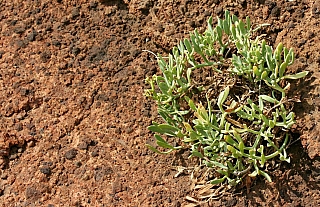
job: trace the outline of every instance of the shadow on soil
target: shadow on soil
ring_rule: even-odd
[[[258,206],[261,202],[267,203],[267,206],[278,206],[284,203],[289,203],[297,205],[302,204],[301,198],[306,197],[303,194],[309,191],[320,191],[320,169],[319,165],[320,161],[320,158],[310,159],[301,144],[302,143],[298,141],[292,144],[288,150],[288,154],[290,155],[291,159],[291,163],[287,163],[283,162],[279,170],[272,175],[273,183],[269,184],[268,185],[264,179],[259,179],[255,185],[250,189],[250,193],[246,195],[246,199],[251,202],[252,206]],[[271,192],[276,194],[276,199],[270,200],[266,197],[267,191],[271,191]],[[307,186],[307,188],[302,191],[300,186]],[[262,200],[257,202],[260,198]]]
[[[128,5],[123,2],[125,1],[121,0],[100,0],[101,3],[105,6],[116,6],[119,8],[117,9],[124,10],[128,10]]]

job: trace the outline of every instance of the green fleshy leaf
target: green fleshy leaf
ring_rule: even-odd
[[[185,99],[188,103],[188,104],[193,111],[197,111],[197,109],[194,103],[189,97],[186,96],[184,97]]]
[[[151,150],[159,154],[167,154],[171,152],[173,151],[171,150],[165,152],[162,152],[158,150],[154,147],[148,144],[146,144],[146,148],[147,147]]]
[[[267,180],[268,182],[272,182],[271,178],[266,172],[259,170],[259,174],[263,175]]]
[[[288,63],[287,62],[283,62],[280,66],[279,71],[279,78],[282,78],[288,65]]]
[[[159,85],[159,87],[163,94],[168,94],[169,88],[167,84],[163,82],[160,82]]]
[[[279,101],[269,96],[265,95],[261,95],[258,97],[264,100],[274,104],[278,104],[279,102]]]
[[[189,53],[192,53],[193,50],[190,42],[188,39],[185,39],[184,42],[184,44],[186,48]]]
[[[156,135],[154,135],[157,141],[160,142],[167,143],[161,136],[154,134]]]
[[[175,150],[175,148],[169,144],[165,142],[161,142],[159,141],[156,143],[161,147],[168,149]]]
[[[216,185],[221,183],[224,182],[225,178],[226,180],[226,176],[224,176],[224,177],[219,179],[215,179],[210,182],[211,184]]]
[[[214,166],[224,169],[226,169],[227,171],[228,167],[218,162],[214,161],[210,161],[210,164],[211,162]]]
[[[149,126],[148,129],[154,132],[158,132],[158,133],[167,135],[171,136],[175,136],[176,134],[179,130],[178,128],[170,125],[164,124],[160,124],[156,126],[154,125]]]
[[[233,146],[238,147],[238,143],[233,139],[232,139],[230,135],[224,135],[224,140],[229,144]]]
[[[223,170],[215,170],[222,175],[228,176],[229,173],[227,172],[229,171]]]
[[[293,79],[293,80],[302,78],[306,76],[307,74],[308,76],[309,71],[302,71],[304,72],[300,72],[296,74],[292,75],[287,75],[282,77],[282,79]]]
[[[248,175],[251,177],[256,177],[258,174],[258,172],[256,171],[253,172]]]
[[[197,150],[193,150],[192,153],[192,155],[200,158],[204,158],[202,154],[198,151]]]
[[[237,158],[242,157],[241,153],[239,153],[241,152],[235,149],[235,148],[230,145],[229,146],[228,144],[227,149],[232,153],[233,157]]]
[[[217,105],[218,103],[218,107],[221,108],[219,109],[223,111],[223,104],[227,98],[229,94],[229,90],[230,90],[229,86],[227,86],[224,91],[222,91],[219,95]]]

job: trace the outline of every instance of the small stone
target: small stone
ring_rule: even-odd
[[[84,175],[82,179],[85,181],[89,180],[90,179],[89,175]]]
[[[160,23],[159,23],[155,25],[157,31],[158,30],[159,32],[163,32],[164,30],[164,28],[162,24]]]
[[[26,29],[24,25],[20,25],[22,26],[18,26],[14,28],[14,32],[17,34],[21,34],[25,32]]]
[[[50,175],[51,173],[51,169],[48,167],[42,167],[41,169],[40,167],[40,172],[46,175]]]
[[[78,162],[75,162],[75,166],[77,167],[81,167],[82,163],[80,161],[76,161]]]
[[[77,150],[76,149],[72,149],[68,151],[65,153],[65,158],[70,160],[76,157],[77,153]]]
[[[189,22],[189,24],[191,27],[195,27],[196,25],[195,20],[194,22],[193,20]]]
[[[47,26],[46,24],[45,31],[50,31],[48,32],[52,31],[52,25],[48,24]]]
[[[303,46],[306,42],[306,40],[304,39],[300,39],[297,44],[299,48],[300,47]]]
[[[43,62],[47,62],[51,57],[51,52],[49,51],[45,51],[40,54],[40,58]]]
[[[80,142],[82,143],[79,143],[78,148],[82,150],[87,150],[88,146],[88,144],[84,142]]]
[[[207,10],[204,12],[204,16],[206,17],[211,16],[211,12]]]
[[[34,30],[33,29],[29,35],[28,33],[27,40],[31,42],[34,41],[35,41],[37,34],[38,33]]]
[[[26,113],[27,112],[23,111],[19,113],[16,118],[19,120],[23,120],[25,118],[26,114]]]
[[[36,189],[32,187],[27,187],[25,193],[26,200],[27,199],[34,198],[38,198],[40,196],[40,192]]]
[[[25,48],[27,45],[25,41],[21,40],[17,40],[16,43],[17,47],[20,49],[21,48]]]
[[[320,2],[318,1],[316,1],[313,5],[312,9],[312,13],[317,19],[319,17],[320,11]]]
[[[13,154],[9,156],[9,160],[13,160],[17,158],[17,154]]]
[[[89,144],[91,146],[95,146],[99,143],[97,141],[93,140],[91,140]]]
[[[294,28],[295,26],[296,25],[292,22],[291,21],[288,25],[288,28]]]
[[[183,14],[185,14],[187,10],[186,6],[185,5],[181,5],[180,7],[179,5],[179,11]]]
[[[11,20],[10,23],[9,21],[10,25],[15,26],[17,24],[18,20],[14,19],[15,20]]]
[[[52,42],[52,46],[53,45],[57,47],[60,47],[61,46],[61,42],[57,40],[53,40]]]
[[[71,13],[72,19],[75,19],[80,16],[80,12],[79,8],[73,8],[72,12]]]
[[[43,21],[42,17],[40,17],[36,19],[36,24],[38,25],[42,24],[42,20]]]
[[[116,128],[115,131],[115,133],[120,134],[121,132],[120,128]]]
[[[223,8],[219,6],[215,9],[215,12],[218,16],[223,13]]]
[[[271,12],[271,16],[274,17],[279,17],[280,15],[281,10],[280,9],[280,8],[276,6],[272,8]]]
[[[70,24],[70,20],[65,17],[63,17],[61,21],[64,26],[65,24],[65,26],[69,24]]]
[[[30,131],[31,130],[36,127],[35,126],[33,123],[26,123],[25,127],[26,125],[26,129],[27,127]]]
[[[20,88],[20,91],[19,91],[22,96],[27,96],[30,92],[28,89],[24,88]]]
[[[4,169],[6,162],[3,157],[0,157],[0,169]],[[0,154],[2,155],[4,154]],[[0,152],[1,153],[3,152]],[[1,174],[1,173],[0,172],[0,174]]]
[[[91,3],[90,1],[90,6],[88,6],[92,9],[95,9],[98,5],[98,3],[93,1]]]
[[[129,134],[133,132],[133,129],[130,127],[129,126],[126,130],[126,134],[127,133]]]
[[[98,149],[94,149],[94,151],[90,154],[94,157],[98,156]]]
[[[18,123],[15,125],[16,131],[21,131],[23,129],[23,125],[20,123]]]
[[[8,178],[8,174],[7,173],[3,173],[1,176],[1,179],[7,179]]]
[[[81,52],[80,48],[76,47],[73,47],[72,50],[72,54],[76,56]]]
[[[34,141],[31,141],[27,143],[28,148],[29,147],[31,147],[35,146],[35,145]]]

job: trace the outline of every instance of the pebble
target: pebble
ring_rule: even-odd
[[[65,158],[70,160],[76,157],[77,153],[77,150],[76,149],[72,149],[68,151],[65,153]]]

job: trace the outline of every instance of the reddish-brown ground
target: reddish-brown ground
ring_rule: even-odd
[[[204,31],[209,15],[222,17],[225,8],[242,18],[249,15],[255,24],[270,23],[264,30],[269,41],[275,45],[282,41],[285,46],[294,48],[297,58],[295,64],[289,69],[293,72],[307,70],[311,73],[303,80],[291,85],[291,96],[297,96],[302,100],[293,108],[297,115],[297,123],[293,130],[293,142],[288,150],[292,161],[289,165],[285,163],[270,173],[274,182],[268,183],[260,177],[251,183],[251,188],[243,188],[200,206],[320,206],[320,111],[319,67],[320,61],[320,1],[302,0],[284,0],[275,2],[267,0],[196,0],[104,0],[0,0],[0,206],[176,206],[184,206],[188,204],[185,196],[195,196],[188,174],[182,174],[175,178],[176,166],[188,166],[184,153],[174,153],[166,156],[153,153],[146,148],[144,144],[153,142],[153,136],[146,128],[157,115],[153,102],[145,99],[142,94],[145,88],[144,78],[157,72],[158,68],[154,56],[142,50],[148,50],[166,55],[173,46],[195,28]]]

